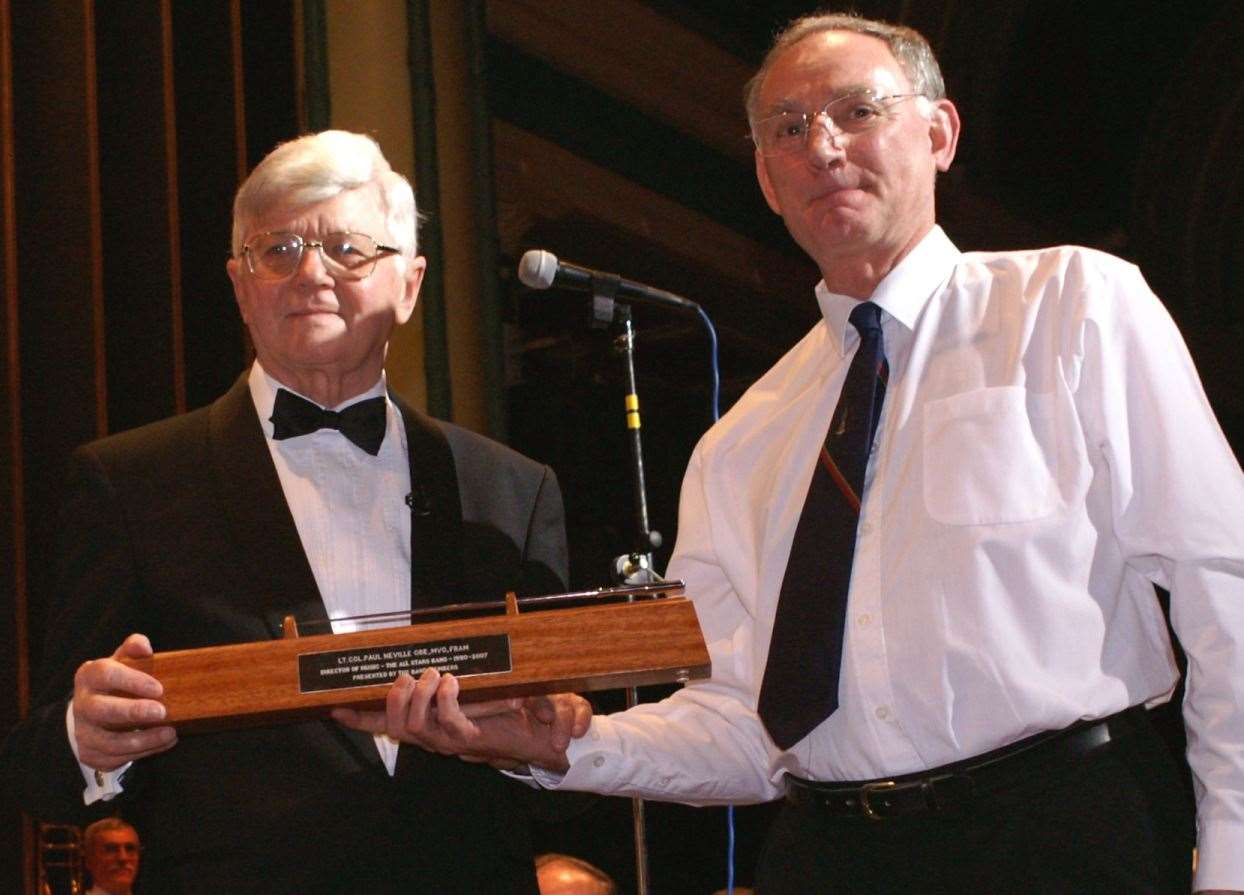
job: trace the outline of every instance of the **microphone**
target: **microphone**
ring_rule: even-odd
[[[699,313],[699,304],[671,293],[617,276],[561,261],[552,252],[533,248],[522,256],[518,269],[519,280],[531,289],[547,289],[554,286],[580,291],[587,291],[613,298],[663,306],[685,312]]]

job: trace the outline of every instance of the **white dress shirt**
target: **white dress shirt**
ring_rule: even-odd
[[[1178,676],[1153,582],[1172,590],[1172,621],[1190,660],[1185,715],[1197,792],[1200,859],[1198,887],[1244,888],[1244,477],[1216,422],[1176,327],[1134,266],[1095,250],[1067,247],[1021,252],[961,254],[937,227],[880,283],[871,300],[880,305],[890,376],[877,437],[867,473],[850,589],[838,710],[787,753],[776,749],[755,712],[782,578],[815,461],[859,337],[847,321],[854,299],[816,289],[824,319],[751,388],[695,448],[682,488],[678,542],[667,576],[685,580],[710,650],[714,674],[660,703],[593,720],[588,735],[572,744],[562,787],[706,804],[768,800],[782,794],[784,772],[820,780],[871,780],[941,766],[1043,732],[1169,698]]]
[[[369,390],[331,409],[339,411],[352,404],[378,396],[386,399],[386,432],[377,456],[369,455],[337,431],[329,428],[294,438],[274,440],[271,416],[278,388],[300,394],[267,375],[257,360],[249,375],[248,384],[283,491],[335,634],[359,629],[359,622],[337,620],[362,615],[410,610],[411,577],[411,519],[405,497],[411,490],[406,432],[401,412],[387,396],[385,375]],[[84,803],[112,799],[122,791],[121,778],[131,765],[103,774],[81,764],[85,784]],[[394,773],[399,743],[383,735],[375,736],[377,748],[390,776]],[[66,714],[67,733],[76,758],[78,754],[71,703]]]
[[[386,432],[377,455],[372,457],[333,428],[294,438],[274,440],[271,414],[279,387],[311,400],[267,375],[256,360],[248,381],[283,491],[335,634],[360,630],[360,622],[337,619],[410,610],[411,583],[411,513],[404,500],[411,490],[406,431],[400,411],[387,397],[385,376],[366,392],[330,409],[340,411],[352,404],[378,396],[386,398]],[[390,775],[394,773],[399,742],[377,734],[376,745]]]

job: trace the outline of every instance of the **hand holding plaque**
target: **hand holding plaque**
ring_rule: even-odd
[[[76,672],[71,708],[78,758],[84,764],[99,771],[111,771],[127,763],[171,748],[176,742],[176,731],[168,725],[160,726],[166,715],[165,707],[158,700],[164,691],[157,680],[129,665],[152,657],[151,643],[144,634],[130,634],[111,656],[85,662]]]
[[[692,605],[682,596],[682,582],[544,596],[519,601],[511,594],[494,615],[380,628],[350,633],[301,636],[292,619],[287,619],[284,639],[160,653],[144,658],[124,658],[120,661],[159,680],[168,722],[182,732],[264,724],[326,715],[337,705],[374,710],[383,708],[392,683],[402,671],[415,676],[432,667],[457,678],[463,702],[664,683],[708,676],[710,662]],[[464,604],[433,610],[478,613],[492,605]],[[426,618],[425,613],[411,612],[411,620]],[[631,602],[606,601],[656,596]]]
[[[585,735],[593,712],[589,702],[576,694],[566,693],[462,705],[458,701],[460,686],[458,678],[428,669],[416,680],[403,673],[387,694],[384,711],[368,711],[351,708],[334,709],[331,716],[345,726],[420,746],[424,749],[508,769],[520,764],[536,764],[554,771],[566,769],[565,751],[571,739]]]

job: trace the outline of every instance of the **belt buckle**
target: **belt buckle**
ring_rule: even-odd
[[[874,810],[870,802],[870,796],[877,792],[896,788],[896,783],[890,780],[863,784],[860,791],[860,802],[865,816],[869,819],[875,821],[885,820],[884,816]]]

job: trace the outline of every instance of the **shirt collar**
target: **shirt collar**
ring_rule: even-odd
[[[267,437],[271,439],[274,427],[270,419],[274,407],[277,391],[282,388],[309,401],[319,403],[270,376],[264,369],[257,358],[253,363],[248,379],[248,384],[252,398]],[[384,370],[374,385],[365,392],[351,398],[335,407],[326,409],[338,411],[355,403],[372,398],[387,395],[387,379]]]
[[[962,255],[939,226],[935,226],[882,280],[869,298],[908,330],[913,329],[921,311],[933,294],[946,280]],[[851,311],[859,302],[857,298],[830,292],[823,279],[815,286],[816,297],[824,318],[841,351],[845,354],[849,339],[856,335],[848,320]]]

